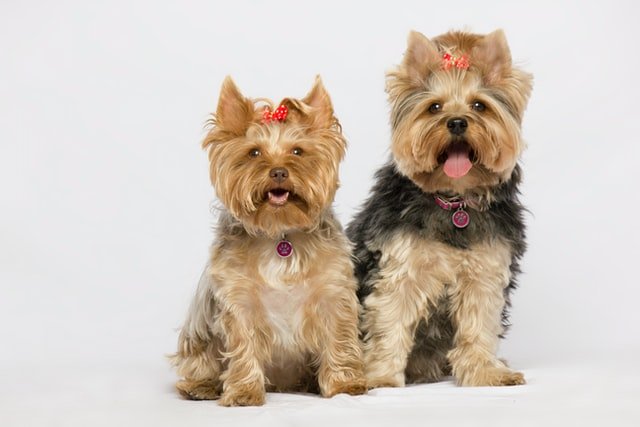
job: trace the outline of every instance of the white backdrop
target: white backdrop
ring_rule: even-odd
[[[523,124],[529,147],[523,158],[525,177],[523,199],[529,208],[529,250],[524,260],[521,287],[514,296],[513,328],[500,352],[522,370],[597,360],[610,367],[640,357],[640,323],[638,194],[640,149],[637,129],[640,92],[638,85],[638,2],[540,1],[531,2],[495,1],[418,2],[174,1],[47,2],[4,0],[0,5],[0,362],[0,400],[20,391],[29,396],[35,383],[54,394],[58,389],[37,373],[66,370],[70,378],[79,366],[90,372],[158,366],[156,384],[169,394],[173,375],[165,368],[163,355],[172,351],[212,237],[210,204],[214,195],[208,180],[206,154],[199,149],[205,120],[214,109],[221,81],[229,73],[248,97],[304,96],[317,73],[323,78],[351,147],[341,169],[342,185],[334,206],[346,224],[368,193],[373,172],[388,158],[388,111],[384,89],[384,71],[400,61],[410,28],[434,36],[452,28],[484,32],[505,28],[515,61],[535,75],[534,92]],[[0,407],[15,420],[29,412],[13,400]],[[92,384],[93,390],[119,392],[117,385]]]

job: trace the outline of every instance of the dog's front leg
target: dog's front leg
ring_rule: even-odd
[[[223,392],[219,402],[222,406],[257,406],[265,403],[265,387],[264,364],[269,359],[271,352],[271,333],[266,323],[261,317],[261,310],[257,307],[247,303],[228,305],[220,318],[226,341],[226,350],[224,354],[228,361],[228,367],[222,376],[223,384]]]
[[[428,319],[428,299],[436,299],[442,288],[441,284],[429,281],[432,286],[418,283],[409,279],[406,275],[399,282],[392,273],[381,278],[375,286],[374,292],[367,297],[364,302],[363,331],[365,335],[365,370],[369,388],[382,387],[401,387],[405,385],[405,370],[409,353],[413,347],[415,330],[419,320],[423,318]]]
[[[474,268],[473,272],[462,276],[457,283],[452,285],[450,296],[452,318],[456,331],[454,339],[454,348],[449,352],[448,357],[458,384],[465,386],[492,386],[517,385],[525,383],[523,374],[509,369],[496,355],[500,335],[503,331],[501,316],[505,302],[504,291],[509,279],[508,261],[497,262],[501,259],[492,252],[482,259],[483,268]]]
[[[320,302],[309,307],[307,311],[307,318],[311,327],[304,333],[306,340],[311,343],[316,342],[316,351],[319,356],[318,379],[321,394],[327,398],[339,393],[347,393],[353,395],[366,394],[367,388],[363,370],[362,350],[358,335],[358,303],[355,293],[355,283],[349,283],[350,286],[335,290],[329,289],[317,298]]]

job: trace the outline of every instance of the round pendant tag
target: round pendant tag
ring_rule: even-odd
[[[467,227],[470,221],[470,217],[468,213],[462,209],[458,209],[452,216],[452,221],[454,225],[458,228],[463,228]]]
[[[291,256],[292,252],[293,252],[293,248],[292,244],[288,241],[284,239],[277,243],[276,250],[279,256],[285,258]]]

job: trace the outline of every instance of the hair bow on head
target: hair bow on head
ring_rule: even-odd
[[[262,123],[268,124],[274,121],[279,122],[284,122],[287,117],[288,113],[288,109],[285,105],[281,105],[271,112],[269,106],[265,107],[263,114]]]
[[[443,69],[448,70],[452,68],[455,68],[467,70],[470,65],[469,60],[467,55],[462,55],[458,57],[453,55],[449,53],[444,53],[442,61],[442,65]]]

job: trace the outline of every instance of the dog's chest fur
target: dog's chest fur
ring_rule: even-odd
[[[242,268],[246,276],[252,278],[259,304],[255,309],[262,311],[264,315],[264,320],[268,323],[273,335],[274,345],[284,351],[296,351],[297,336],[300,332],[304,316],[304,311],[311,295],[311,288],[309,284],[308,267],[304,261],[305,256],[310,249],[308,244],[309,236],[305,238],[289,238],[293,245],[293,254],[287,258],[280,257],[276,250],[277,240],[261,239],[255,241],[248,249],[254,256],[253,261]]]
[[[511,261],[511,251],[509,245],[500,239],[493,239],[482,243],[474,244],[464,250],[444,243],[402,232],[398,232],[380,248],[381,253],[380,266],[386,276],[414,278],[425,286],[432,282],[434,286],[451,285],[455,288],[461,286],[475,277],[483,275],[493,277],[500,283],[507,285],[509,280],[509,265]]]
[[[295,259],[290,263],[275,254],[265,253],[262,259],[266,262],[260,262],[258,270],[263,279],[262,288],[259,293],[260,302],[272,329],[277,343],[284,348],[291,348],[295,346],[296,335],[300,328],[304,315],[303,311],[310,294],[308,285],[298,277]]]
[[[288,283],[286,279],[290,277],[286,268],[282,268],[283,259],[273,259],[261,268],[264,272],[265,281],[260,293],[260,301],[267,321],[273,334],[274,346],[271,362],[265,368],[265,375],[276,389],[285,389],[298,382],[305,377],[306,365],[305,352],[297,346],[299,336],[302,332],[302,328],[304,317],[304,308],[309,297],[308,286],[304,283]]]

